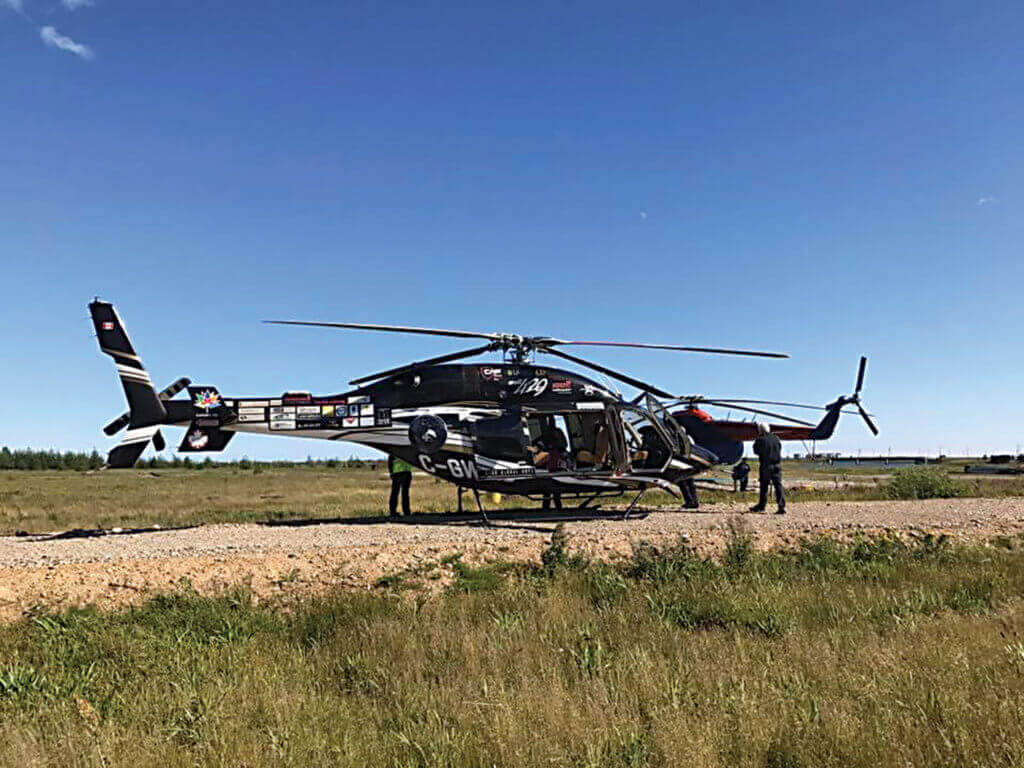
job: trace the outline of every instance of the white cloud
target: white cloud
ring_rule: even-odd
[[[648,217],[648,215],[646,211],[641,211],[640,214],[640,218],[645,221]]]
[[[981,206],[992,203],[997,202],[998,198],[991,196],[984,196],[979,198],[976,202],[976,206]]]
[[[22,0],[0,0],[0,5],[9,8],[9,9],[18,13],[23,13],[23,5]]]
[[[45,26],[40,29],[40,36],[44,44],[69,52],[84,59],[91,60],[94,54],[91,49],[84,45],[76,42],[70,38],[59,33],[51,26]]]
[[[69,11],[73,11],[79,8],[86,7],[91,7],[96,4],[92,0],[61,0],[61,4]]]

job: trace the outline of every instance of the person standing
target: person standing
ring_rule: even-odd
[[[750,467],[744,456],[740,462],[733,467],[732,474],[732,478],[734,482],[734,492],[746,492],[748,487],[748,483],[750,471]]]
[[[692,510],[699,509],[699,502],[696,485],[693,477],[682,479],[678,484],[683,496],[684,502],[683,509]]]
[[[410,491],[412,476],[412,467],[408,462],[389,454],[388,461],[388,469],[391,480],[391,488],[389,502],[389,514],[393,517],[398,516],[397,510],[399,495],[401,493],[402,509],[405,516],[410,516]]]
[[[777,514],[785,514],[785,501],[781,476],[781,470],[782,448],[780,439],[770,432],[770,426],[766,423],[758,423],[759,435],[753,444],[753,450],[759,459],[759,500],[757,504],[750,508],[750,512],[762,512],[766,509],[769,485],[774,488],[777,505]]]

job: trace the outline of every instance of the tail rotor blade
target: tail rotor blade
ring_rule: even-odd
[[[862,355],[860,362],[855,389],[855,394],[859,394],[861,392],[864,380],[866,370],[867,358]]]
[[[879,430],[873,422],[865,410],[864,410],[858,402],[857,407],[861,416],[872,433],[876,436],[879,434]]]

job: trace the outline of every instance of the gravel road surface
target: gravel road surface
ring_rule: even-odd
[[[85,532],[0,538],[0,619],[12,619],[40,606],[55,608],[92,603],[104,608],[139,602],[150,595],[180,587],[185,579],[199,592],[211,594],[243,584],[258,599],[322,593],[336,587],[369,588],[382,576],[409,569],[435,573],[429,587],[450,582],[452,569],[439,561],[456,551],[469,563],[497,559],[523,561],[537,558],[558,519],[541,519],[504,513],[486,528],[468,521],[432,516],[398,522],[357,520],[287,525],[211,525],[185,529],[93,534]],[[741,515],[762,548],[784,547],[806,537],[864,533],[932,531],[965,540],[1024,534],[1024,499],[959,499],[912,502],[810,502],[791,505],[787,515],[751,514]],[[605,559],[628,557],[636,540],[664,543],[684,537],[700,550],[712,552],[723,546],[726,524],[744,510],[734,504],[709,505],[700,513],[652,510],[634,519],[565,519],[571,547]]]

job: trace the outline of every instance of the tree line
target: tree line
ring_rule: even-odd
[[[315,460],[308,456],[305,462],[285,461],[255,461],[245,458],[233,461],[214,461],[208,457],[203,460],[194,460],[190,457],[181,457],[175,454],[171,458],[155,457],[139,461],[137,467],[150,469],[179,468],[200,470],[223,467],[243,469],[306,466],[321,466],[329,468],[379,468],[383,461],[357,458]],[[0,449],[0,470],[50,470],[83,471],[96,470],[104,467],[105,459],[96,449],[88,453],[83,452],[23,449],[11,449],[5,446]]]

